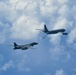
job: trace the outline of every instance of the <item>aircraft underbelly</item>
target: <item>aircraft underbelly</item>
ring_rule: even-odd
[[[48,32],[48,34],[55,34],[59,32],[56,31],[50,31],[52,32]]]
[[[21,48],[21,50],[27,50],[28,48],[26,46],[25,48]]]
[[[64,30],[56,30],[48,32],[48,34],[56,34],[60,32],[64,32]]]

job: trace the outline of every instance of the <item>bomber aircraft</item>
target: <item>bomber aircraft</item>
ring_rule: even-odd
[[[17,45],[14,41],[14,48],[12,49],[16,50],[17,49],[26,50],[34,46],[35,45],[39,44],[35,42],[33,42],[28,44],[22,45]],[[33,47],[32,49],[34,49]]]
[[[58,29],[49,31],[46,25],[44,25],[44,30],[40,29],[36,29],[36,30],[40,30],[46,34],[43,38],[44,38],[49,34],[53,34],[62,33],[63,35],[67,35],[69,34],[65,32],[65,29]]]

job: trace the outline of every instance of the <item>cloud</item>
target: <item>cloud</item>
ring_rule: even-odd
[[[51,17],[52,19],[54,15],[56,15],[55,17],[57,18],[53,19],[53,22],[56,22],[56,23],[54,23],[54,27],[52,28],[56,28],[58,26],[60,28],[64,27],[63,26],[63,24],[61,23],[67,24],[65,23],[67,19],[66,18],[67,15],[71,13],[70,12],[68,5],[67,7],[68,0],[60,1],[62,0],[55,0],[57,1],[53,0],[45,0],[43,1],[39,0],[41,1],[36,0],[38,1],[32,0],[27,1],[29,0],[7,0],[9,1],[5,1],[5,3],[1,1],[0,4],[1,8],[2,7],[5,7],[3,8],[4,9],[0,8],[1,9],[0,12],[2,14],[1,17],[2,17],[6,20],[11,23],[11,27],[10,32],[11,32],[10,36],[13,38],[20,39],[27,39],[37,38],[38,34],[38,32],[34,29],[37,27],[39,28],[41,23],[45,21],[42,19],[49,17],[47,20],[51,19]],[[30,38],[30,34],[32,34],[34,35]],[[50,20],[48,24],[52,24],[50,22]],[[56,25],[57,22],[58,24],[60,25]],[[59,17],[56,16],[59,15]],[[20,33],[20,35],[17,34]],[[59,37],[61,37],[60,34]],[[23,37],[27,36],[26,37],[26,38]],[[73,8],[74,10],[74,7]],[[4,13],[5,12],[7,13]]]
[[[17,67],[19,71],[24,71],[28,72],[32,70],[31,69],[28,65],[27,63],[28,63],[27,55],[23,55],[19,61],[18,63],[17,61],[17,66],[15,67]]]
[[[76,34],[75,36],[76,32],[76,28],[73,28],[70,33],[67,41],[69,44],[73,44],[76,38]]]
[[[61,70],[56,70],[56,71],[55,75],[65,75],[65,73],[63,69],[59,69]]]
[[[62,45],[58,45],[54,46],[52,45],[49,51],[50,55],[50,59],[61,62],[65,63],[69,61],[71,58],[71,54],[70,56],[69,50],[68,52],[66,46]]]
[[[1,67],[0,70],[1,71],[7,71],[9,69],[14,67],[14,63],[11,59],[10,61],[4,64],[5,65]]]
[[[26,72],[24,71],[29,72],[32,70],[28,67],[19,66],[18,69],[19,71],[23,71]]]
[[[63,0],[57,0],[59,4],[63,5],[69,2],[68,1],[68,0],[61,1]]]
[[[8,21],[11,25],[10,24],[11,27],[9,32],[11,32],[10,36],[13,38],[19,39],[29,39],[36,38],[38,34],[38,33],[39,32],[34,29],[39,28],[41,23],[39,19],[37,18],[40,17],[35,14],[37,14],[37,11],[38,5],[36,1],[35,2],[31,1],[24,0],[18,1],[20,0],[12,0],[8,1],[4,3],[5,2],[0,2],[1,6],[1,7],[5,7],[3,8],[4,9],[0,8],[1,10],[0,11],[2,19],[3,17],[2,22],[4,18],[4,21],[5,19],[8,24]],[[29,36],[32,34],[32,37]],[[20,36],[18,35],[20,32]],[[36,15],[36,18],[35,16]],[[26,38],[25,37],[26,35]]]
[[[0,56],[0,62],[4,60],[4,57],[1,53]]]
[[[57,6],[53,4],[55,2],[51,0],[45,0],[46,2],[45,3],[41,3],[40,5],[40,9],[41,15],[45,16],[46,17],[50,17],[54,15],[58,8]]]
[[[68,6],[66,5],[68,1],[69,0],[60,1],[62,0],[55,0],[57,1],[51,0],[45,0],[44,2],[40,0],[41,1],[36,0],[38,1],[32,0],[33,1],[29,0],[30,1],[26,0],[8,0],[10,1],[6,1],[4,4],[4,2],[0,2],[1,3],[1,7],[5,6],[3,7],[5,8],[1,10],[1,14],[5,16],[6,17],[1,16],[4,18],[9,22],[11,23],[10,33],[11,31],[10,35],[12,38],[21,39],[26,39],[30,40],[28,39],[33,39],[38,37],[38,33],[40,33],[34,29],[36,28],[40,28],[41,27],[41,23],[44,22],[43,18],[45,18],[49,17],[48,20],[52,18],[53,18],[53,17],[56,13],[57,16],[59,14],[60,16],[65,15],[68,10],[69,12]],[[61,8],[56,4],[62,4],[60,5],[61,7]],[[57,21],[54,19],[53,22]],[[63,23],[65,23],[63,20],[62,18]],[[30,37],[31,35],[32,33],[32,37]],[[48,25],[50,23],[49,21]],[[62,10],[65,9],[64,11]],[[3,13],[6,12],[8,13]],[[55,18],[58,19],[60,18]],[[59,21],[60,23],[60,20]],[[21,35],[18,35],[19,34]]]
[[[4,43],[6,39],[6,37],[10,27],[9,26],[8,24],[4,24],[4,23],[0,21],[0,31],[1,29],[0,34],[0,40],[1,38],[0,43]]]
[[[75,15],[76,12],[76,8],[75,10],[76,6],[76,5],[73,5],[72,10],[72,14],[75,20],[76,20],[76,13]]]
[[[69,22],[67,19],[62,17],[58,17],[58,18],[54,26],[53,27],[54,31],[56,29],[65,29],[67,33],[68,30],[66,29],[69,29],[71,27],[72,23],[73,22]],[[61,36],[65,37],[60,33],[55,35],[50,35],[50,42],[54,45],[60,44],[61,42]]]
[[[32,56],[32,61],[26,61],[27,59],[25,59],[26,57],[25,58],[21,57],[23,54],[25,55],[23,52],[22,55],[20,54],[19,57],[21,57],[22,58],[22,60],[19,59],[20,60],[20,62],[17,62],[18,65],[16,67],[20,70],[22,71],[31,71],[31,69],[30,66],[27,65],[32,62],[33,63],[34,62],[34,64],[39,64],[38,66],[40,66],[44,62],[49,59],[55,59],[55,60],[59,60],[60,59],[59,63],[61,61],[61,58],[63,60],[65,59],[66,61],[69,60],[71,57],[69,53],[69,51],[65,51],[67,48],[66,48],[67,42],[68,42],[68,44],[73,44],[75,42],[75,39],[76,39],[76,35],[75,35],[76,29],[75,29],[75,25],[72,25],[74,21],[75,22],[76,21],[76,5],[74,5],[72,4],[72,7],[70,8],[70,6],[68,4],[70,2],[69,0],[44,0],[43,2],[42,0],[8,0],[4,2],[2,1],[0,2],[0,29],[2,30],[0,31],[0,39],[1,39],[0,43],[3,43],[7,39],[7,40],[11,40],[11,39],[32,40],[32,39],[37,39],[39,36],[38,35],[40,32],[35,30],[36,28],[40,28],[41,29],[43,27],[43,23],[45,23],[49,27],[49,30],[53,30],[53,29],[60,29],[60,28],[65,28],[67,32],[68,30],[71,30],[71,31],[67,37],[65,37],[63,35],[59,33],[59,34],[56,34],[56,35],[51,35],[49,36],[50,40],[47,40],[50,41],[50,44],[48,45],[50,47],[50,55],[48,55],[48,53],[45,54],[44,51],[43,52],[44,48],[47,48],[43,46],[42,47],[40,46],[39,49],[43,50],[39,53],[36,54],[36,53],[33,53],[33,56]],[[13,67],[11,64],[13,64],[13,62],[10,61],[4,64],[4,66],[0,69],[5,71],[11,68],[12,67]],[[56,74],[55,75],[64,75],[64,71],[62,69],[56,71]],[[44,41],[43,45],[46,43],[46,39]],[[48,56],[48,59],[45,60],[45,57]],[[72,20],[70,16],[72,16]],[[66,42],[65,40],[69,40]],[[42,57],[42,53],[43,53],[43,57]],[[27,52],[27,54],[30,54]],[[44,55],[46,55],[44,58]],[[15,59],[15,60],[18,60],[18,59]],[[7,38],[6,36],[8,36]],[[8,39],[10,37],[10,39]],[[65,44],[63,44],[64,42]],[[15,56],[15,54],[13,56]],[[51,58],[49,58],[50,56]],[[48,75],[50,75],[49,73]],[[28,57],[29,58],[30,56]],[[40,54],[41,53],[41,55]]]
[[[64,47],[62,46],[57,46],[55,47],[50,49],[50,54],[52,59],[56,60],[60,60],[59,59],[64,53]]]
[[[62,7],[58,10],[58,14],[63,17],[68,18],[69,17],[71,12],[68,6],[69,5],[64,4],[66,5],[60,6]]]
[[[40,25],[37,20],[36,18],[31,17],[23,15],[21,16],[20,17],[16,22],[17,23],[14,23],[11,29],[11,34],[12,32],[11,37],[19,39],[28,39],[26,40],[36,38],[38,34],[38,31],[36,29],[40,27],[39,25]],[[33,19],[32,20],[32,18],[33,18]],[[32,35],[32,36],[31,37],[31,35]]]

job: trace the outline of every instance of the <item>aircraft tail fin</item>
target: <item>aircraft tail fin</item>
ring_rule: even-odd
[[[14,47],[18,46],[17,45],[14,41]]]
[[[44,25],[44,29],[47,33],[48,31],[48,30],[46,26],[47,25]]]

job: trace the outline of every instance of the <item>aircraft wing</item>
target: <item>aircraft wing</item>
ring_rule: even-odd
[[[31,47],[31,45],[29,44],[27,45],[25,45],[20,48],[23,50],[25,50]]]
[[[21,46],[21,49],[24,50],[25,50],[34,46],[35,45],[39,44],[35,42],[32,42],[32,43],[24,45]]]
[[[23,46],[25,47],[29,47],[27,48],[31,47],[31,44],[27,44],[25,45]]]

